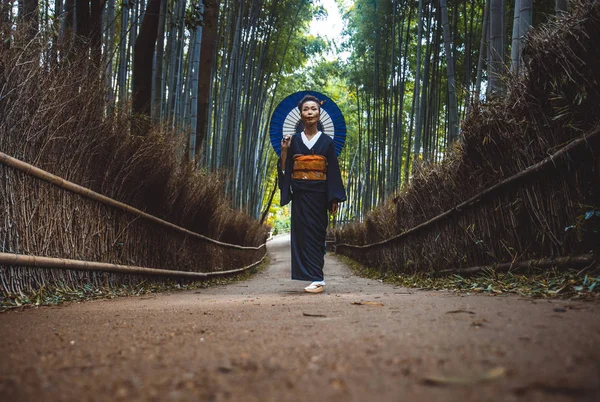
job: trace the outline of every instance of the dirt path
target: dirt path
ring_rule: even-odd
[[[0,401],[72,401],[99,400],[148,401],[560,401],[600,401],[600,305],[596,303],[522,300],[516,297],[470,296],[399,288],[354,276],[332,256],[326,258],[326,293],[317,295],[302,294],[303,283],[289,280],[289,240],[283,236],[269,243],[272,265],[249,281],[216,288],[146,297],[114,299],[0,314]],[[360,301],[384,304],[356,305]]]

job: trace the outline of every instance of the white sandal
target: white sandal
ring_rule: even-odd
[[[323,292],[323,285],[317,284],[312,284],[304,288],[304,291],[310,293],[319,293]]]

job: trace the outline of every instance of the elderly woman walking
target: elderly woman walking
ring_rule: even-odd
[[[281,157],[278,164],[281,205],[285,205],[292,201],[291,212],[291,245],[292,279],[312,282],[304,290],[310,293],[319,293],[323,291],[325,284],[323,271],[324,261],[326,232],[328,224],[328,210],[335,214],[338,208],[338,203],[347,200],[335,151],[333,140],[318,129],[318,124],[321,112],[321,104],[319,99],[311,95],[307,95],[298,104],[304,129],[294,135],[284,137],[281,144]]]

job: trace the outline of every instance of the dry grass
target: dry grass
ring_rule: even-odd
[[[504,99],[475,107],[462,125],[462,138],[442,164],[418,168],[409,187],[368,216],[364,223],[349,225],[335,233],[339,243],[362,244],[377,242],[414,227],[448,210],[497,183],[542,160],[569,142],[599,126],[600,84],[600,4],[586,0],[573,2],[573,13],[535,30],[528,39],[524,52],[525,75],[507,78],[510,94]],[[526,260],[533,258],[571,255],[598,249],[600,233],[598,219],[584,219],[586,212],[600,211],[600,161],[597,141],[546,172],[535,176],[495,197],[486,199],[428,228],[401,240],[365,251],[344,248],[339,251],[381,271],[414,273]]]
[[[126,108],[113,113],[107,106],[105,84],[98,71],[93,71],[85,60],[70,59],[58,62],[44,55],[51,53],[37,41],[26,45],[0,49],[0,150],[14,157],[195,232],[229,243],[255,246],[263,243],[267,235],[265,228],[249,217],[231,209],[224,195],[222,177],[202,173],[183,161],[184,137],[162,127],[154,127],[144,136],[130,135],[130,126],[136,123]],[[0,164],[0,239],[3,252],[126,264],[175,270],[209,272],[242,267],[259,259],[265,251],[246,251],[227,249],[164,228],[70,193]],[[0,267],[0,288],[5,296],[26,294],[42,287],[57,286],[76,289],[85,286],[134,285],[144,279],[112,274]]]
[[[593,272],[577,270],[533,270],[523,273],[516,273],[512,272],[500,273],[489,270],[470,276],[463,276],[455,274],[442,277],[428,275],[424,273],[404,274],[406,273],[395,274],[388,271],[384,273],[378,270],[366,267],[347,257],[337,256],[340,260],[346,264],[358,275],[398,286],[423,290],[434,290],[464,293],[476,293],[499,297],[506,296],[511,294],[529,298],[556,298],[588,300],[600,300],[600,271]]]
[[[200,281],[183,281],[148,277],[141,279],[136,278],[130,283],[111,284],[110,282],[96,286],[88,283],[73,288],[53,285],[41,287],[25,294],[16,294],[0,296],[0,312],[17,309],[35,308],[39,306],[47,306],[98,299],[121,297],[136,297],[164,292],[172,292],[186,290],[203,289],[213,286],[219,286],[228,285],[240,281],[248,280],[254,275],[260,272],[270,264],[268,258],[258,266],[238,274],[211,278]]]

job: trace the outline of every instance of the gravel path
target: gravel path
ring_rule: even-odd
[[[0,401],[427,401],[600,401],[600,303],[594,302],[527,300],[512,296],[465,295],[400,288],[357,277],[330,254],[326,259],[326,293],[314,295],[302,293],[303,283],[289,280],[289,238],[279,237],[270,242],[271,266],[246,282],[195,291],[98,301],[0,313]]]

